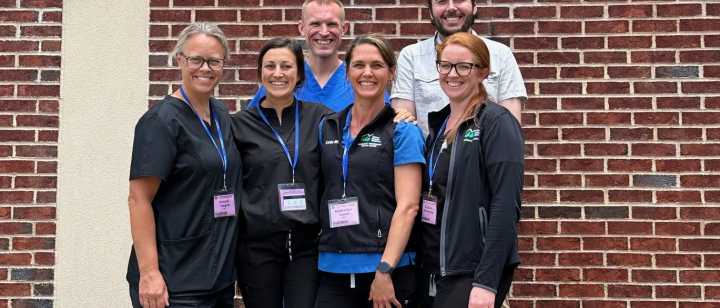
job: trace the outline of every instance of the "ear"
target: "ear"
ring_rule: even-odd
[[[303,36],[305,36],[303,20],[301,19],[298,23],[298,29],[299,33]]]
[[[488,77],[489,73],[489,68],[485,67],[486,68],[478,69],[478,73],[480,74],[481,80],[485,80]]]
[[[391,67],[389,70],[390,74],[390,78],[389,79],[391,82],[395,80],[396,74],[396,67]]]
[[[349,32],[349,29],[350,25],[349,21],[343,21],[342,24],[342,32],[341,34],[343,35]]]

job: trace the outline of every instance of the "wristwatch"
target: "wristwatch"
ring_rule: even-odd
[[[395,268],[385,261],[381,261],[378,265],[376,269],[380,272],[383,273],[391,274]]]

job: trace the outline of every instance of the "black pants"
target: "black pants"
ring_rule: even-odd
[[[238,274],[239,284],[243,299],[246,308],[281,308],[286,307],[313,308],[316,296],[318,275],[317,266],[317,233],[307,233],[293,232],[292,238],[288,238],[288,233],[277,234],[266,238],[261,241],[242,241],[239,246],[238,257]]]
[[[216,292],[202,295],[174,295],[171,293],[169,298],[170,308],[234,308],[235,285],[234,283]],[[140,302],[138,286],[130,285],[130,297],[133,308],[141,308],[142,306]]]
[[[468,307],[469,297],[472,289],[473,275],[469,274],[467,275],[456,275],[443,277],[437,281],[437,294],[433,301],[433,307],[437,308],[454,307]],[[501,278],[495,298],[495,308],[501,308],[510,288],[515,267],[506,267]]]
[[[363,308],[372,307],[372,302],[368,300],[371,285],[374,279],[375,272],[367,273],[355,274],[355,287],[351,287],[351,274],[337,274],[324,272],[320,272],[320,278],[317,299],[315,308],[334,308],[338,307],[347,308]],[[394,287],[396,299],[405,307],[416,307],[414,302],[415,276],[414,266],[407,266],[396,269],[392,274],[393,286]]]

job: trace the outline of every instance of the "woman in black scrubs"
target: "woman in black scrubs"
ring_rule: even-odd
[[[258,76],[267,93],[259,104],[233,115],[233,132],[243,163],[243,210],[246,224],[238,250],[238,276],[245,306],[251,308],[313,307],[317,286],[317,237],[319,230],[317,213],[321,180],[318,138],[318,124],[321,117],[330,112],[323,105],[297,100],[293,91],[302,84],[305,75],[302,49],[299,43],[287,38],[275,38],[266,43],[260,51],[258,62]]]
[[[489,73],[489,52],[480,38],[468,33],[459,33],[451,36],[438,46],[438,68],[440,86],[449,98],[451,104],[440,111],[429,114],[430,133],[427,140],[427,164],[421,215],[421,237],[419,255],[420,278],[418,291],[424,307],[459,307],[480,308],[501,307],[510,287],[514,270],[519,263],[516,223],[519,217],[523,177],[524,140],[519,123],[505,108],[488,101],[482,83]]]
[[[228,53],[227,42],[222,32],[217,26],[195,22],[181,32],[173,54],[182,74],[182,84],[179,89],[148,110],[136,124],[130,173],[129,206],[133,246],[130,257],[127,275],[133,307],[155,308],[164,307],[233,307],[234,293],[234,257],[238,229],[239,189],[241,177],[240,157],[231,136],[231,123],[226,106],[211,96],[222,75],[223,66]]]

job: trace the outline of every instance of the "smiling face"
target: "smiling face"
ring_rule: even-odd
[[[359,44],[352,50],[352,54],[347,73],[356,97],[356,98],[370,100],[384,99],[384,92],[392,78],[395,70],[387,64],[376,46],[369,44]]]
[[[474,66],[467,76],[461,76],[457,74],[456,68],[451,69],[447,74],[439,74],[440,85],[442,89],[449,98],[451,102],[459,102],[470,98],[479,93],[482,80],[488,75],[488,70],[486,67],[480,68]],[[479,63],[470,50],[460,45],[454,44],[449,44],[443,50],[438,61],[446,61],[454,64],[463,62],[466,63]]]
[[[473,0],[430,0],[431,5],[430,9],[431,15],[431,22],[442,36],[448,36],[458,32],[465,32],[469,30],[474,22],[475,14]]]
[[[203,34],[195,34],[187,40],[181,54],[176,55],[176,60],[181,70],[183,84],[189,91],[204,95],[211,95],[215,87],[222,77],[222,68],[218,69],[211,69],[206,61],[209,60],[223,60],[225,56],[223,48],[220,42],[214,37]],[[196,58],[198,57],[206,60],[200,67],[194,67],[188,60],[188,58]]]
[[[303,16],[299,26],[299,31],[304,37],[307,45],[312,55],[322,58],[329,57],[337,57],[337,53],[341,43],[342,36],[346,31],[349,25],[342,18],[342,8],[333,2],[323,3],[317,1],[308,3],[303,11]]]
[[[267,92],[267,96],[274,99],[280,99],[284,100],[292,98],[298,79],[298,67],[294,53],[288,48],[274,48],[268,50],[264,55],[262,60],[261,81]]]

